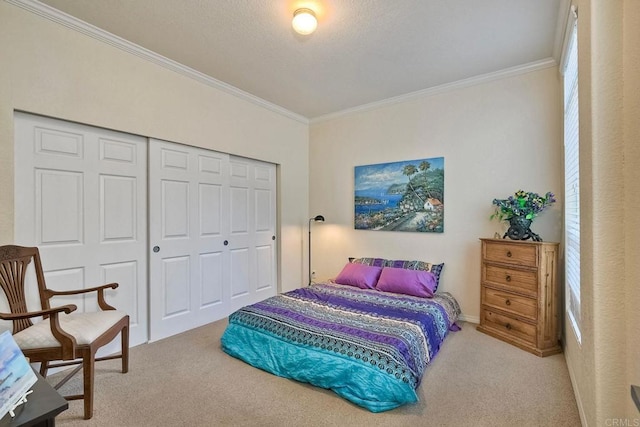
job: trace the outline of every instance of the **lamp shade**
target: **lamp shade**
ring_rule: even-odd
[[[305,8],[300,8],[295,11],[293,15],[292,26],[294,30],[298,33],[303,35],[307,35],[312,33],[316,30],[317,26],[317,20],[315,14],[311,9]]]

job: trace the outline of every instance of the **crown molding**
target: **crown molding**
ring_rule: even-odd
[[[553,50],[552,56],[557,63],[560,65],[562,56],[564,44],[565,44],[567,21],[567,17],[570,11],[571,5],[571,0],[561,0],[559,6],[558,15],[555,34]]]
[[[7,2],[51,21],[88,36],[155,64],[209,86],[220,90],[244,100],[304,124],[309,124],[309,119],[305,117],[235,87],[149,50],[58,10],[36,0],[4,0]]]
[[[557,66],[557,62],[550,57],[545,59],[518,66],[513,67],[445,84],[374,102],[362,105],[321,116],[310,119],[310,124],[322,122],[350,115],[373,110],[399,103],[443,93],[493,81],[511,77],[551,67]]]

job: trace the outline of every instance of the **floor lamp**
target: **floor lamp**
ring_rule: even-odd
[[[308,245],[309,245],[308,252],[308,263],[309,273],[308,271],[309,277],[308,286],[311,286],[312,282],[312,278],[311,257],[311,225],[312,221],[315,222],[324,222],[325,220],[324,216],[320,215],[318,215],[314,217],[309,219],[309,227],[308,234],[309,232]]]

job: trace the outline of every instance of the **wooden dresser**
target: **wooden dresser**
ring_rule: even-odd
[[[545,356],[561,352],[559,341],[557,278],[558,243],[536,242],[496,239],[480,239],[482,244],[481,289],[481,301],[480,324],[476,329],[539,356]]]

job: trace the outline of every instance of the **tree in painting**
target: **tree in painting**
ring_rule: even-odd
[[[408,186],[410,190],[414,193],[416,197],[422,200],[420,196],[416,193],[414,188],[411,182],[411,177],[416,174],[418,170],[414,165],[410,164],[403,166],[403,174],[407,176],[409,179]]]

